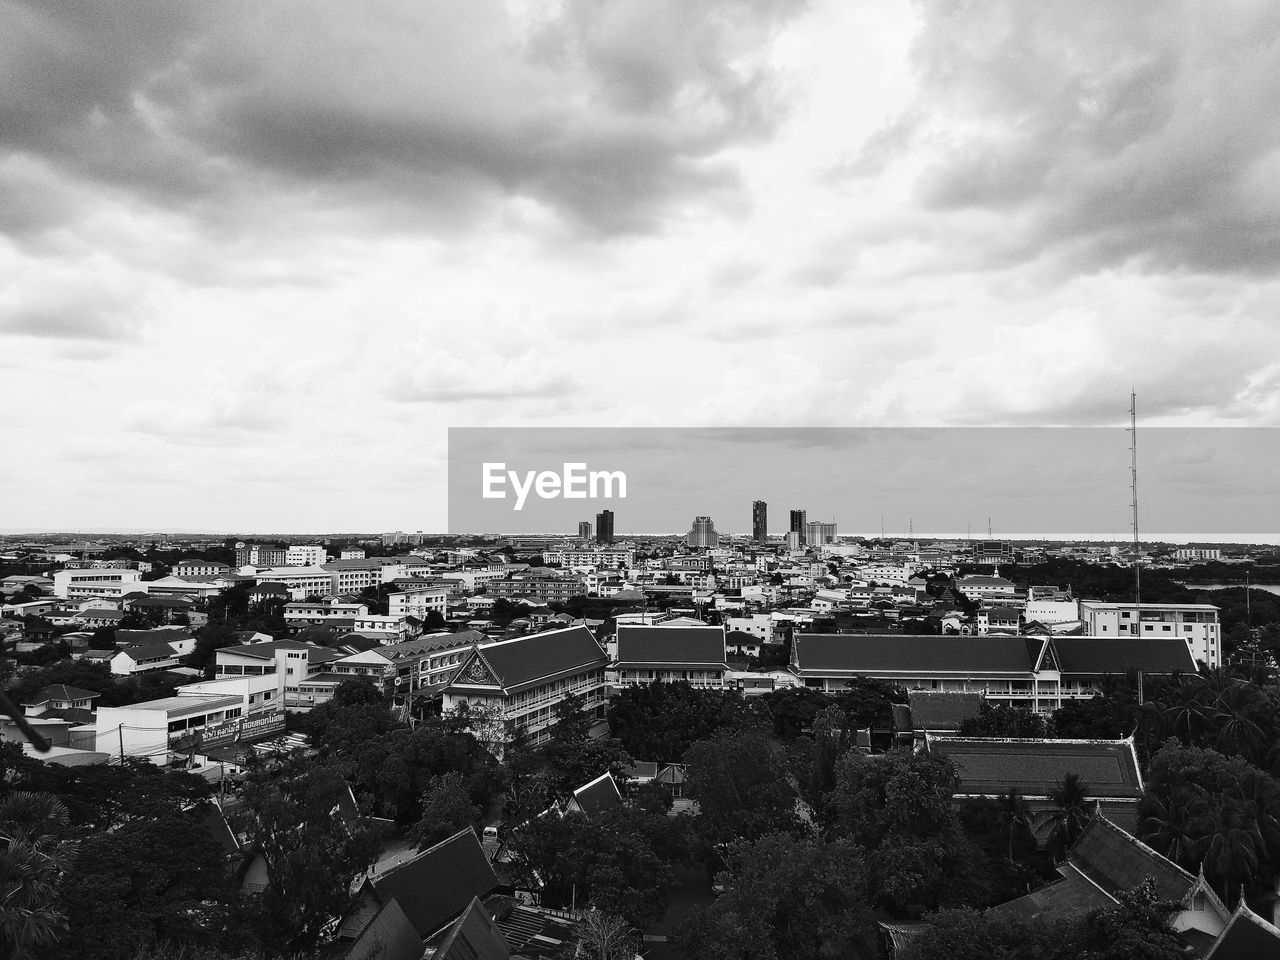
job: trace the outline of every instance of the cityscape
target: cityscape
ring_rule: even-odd
[[[778,857],[836,887],[841,957],[926,956],[931,941],[951,949],[962,915],[1005,937],[1012,922],[1057,930],[1158,894],[1171,904],[1166,942],[1180,952],[1269,935],[1269,846],[1261,834],[1252,859],[1206,859],[1201,841],[1267,809],[1239,806],[1226,824],[1192,806],[1182,835],[1162,826],[1185,776],[1251,776],[1264,804],[1278,716],[1270,696],[1280,650],[1280,547],[1243,544],[862,538],[788,506],[785,533],[771,530],[769,504],[753,501],[751,535],[721,536],[711,516],[694,516],[686,536],[620,537],[610,508],[562,535],[500,537],[396,532],[313,537],[72,534],[0,537],[4,686],[14,714],[0,719],[10,783],[57,791],[94,857],[85,869],[118,871],[106,837],[139,833],[141,871],[183,870],[203,891],[196,933],[168,926],[162,903],[148,907],[156,935],[222,939],[234,950],[316,949],[342,957],[406,956],[557,957],[597,948],[606,956],[719,956],[706,939],[767,880],[786,889]],[[112,924],[140,923],[91,872],[81,885],[68,867],[66,945],[78,951]],[[929,815],[898,822],[893,798],[908,782]],[[933,874],[890,856],[889,843],[917,843]],[[813,925],[832,923],[826,899],[807,908]],[[160,839],[182,835],[194,865]],[[322,873],[298,874],[300,856]]]
[[[1280,960],[1280,12],[1274,4],[780,0],[385,0],[242,4],[0,1],[0,861],[0,960]]]

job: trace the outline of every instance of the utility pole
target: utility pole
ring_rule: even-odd
[[[1134,580],[1136,615],[1136,628],[1141,636],[1141,577],[1140,573],[1141,561],[1139,534],[1136,427],[1136,392],[1131,390],[1130,420],[1131,446],[1131,498],[1133,546]]]

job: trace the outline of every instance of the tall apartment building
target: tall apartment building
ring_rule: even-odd
[[[837,526],[835,522],[828,523],[817,521],[813,521],[805,523],[805,542],[811,546],[821,546],[833,542],[837,534]]]
[[[606,545],[614,543],[614,515],[613,511],[606,509],[597,514],[596,522],[596,538],[598,543]]]
[[[592,525],[590,521],[580,521],[578,525],[578,537],[580,540],[587,541],[591,540],[592,530]]]
[[[1221,666],[1221,631],[1218,607],[1210,604],[1155,604],[1113,603],[1089,600],[1079,600],[1079,615],[1086,634],[1101,637],[1181,637],[1187,644],[1193,657],[1211,668]]]
[[[752,503],[752,539],[759,542],[767,541],[768,533],[767,510],[767,502],[758,499]]]
[[[807,511],[794,509],[790,511],[789,526],[789,532],[794,533],[798,535],[798,544],[803,547],[807,542],[807,532],[806,528],[807,522]]]
[[[712,519],[708,516],[698,516],[694,520],[690,531],[687,536],[687,545],[692,548],[705,548],[712,549],[719,546],[719,534],[715,531]]]

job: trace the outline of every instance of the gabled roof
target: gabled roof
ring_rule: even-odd
[[[622,806],[622,797],[615,781],[610,773],[606,773],[573,791],[573,799],[578,809],[588,817],[594,816]]]
[[[1196,878],[1099,814],[1092,819],[1072,848],[1068,858],[1073,867],[1112,896],[1119,892],[1132,889],[1149,876],[1155,879],[1160,898],[1181,902],[1196,883]]]
[[[544,679],[594,666],[603,667],[607,662],[606,655],[584,625],[485,643],[478,646],[470,659],[463,664],[453,685],[476,683],[497,685],[508,695]],[[472,666],[478,659],[487,670],[488,678],[483,678]]]
[[[511,955],[511,948],[498,926],[478,898],[473,898],[463,913],[449,930],[432,955],[432,960],[507,960]]]
[[[1249,909],[1242,899],[1227,925],[1205,956],[1205,960],[1259,960],[1280,955],[1280,930]]]
[[[423,940],[416,932],[398,901],[393,899],[384,904],[343,955],[344,960],[421,960],[424,949]]]
[[[793,640],[794,661],[801,673],[822,674],[827,672],[852,673],[912,673],[933,672],[969,675],[1030,673],[1034,663],[1032,648],[1038,653],[1041,641],[1027,642],[1033,638],[996,636],[967,637],[924,635],[869,635],[798,633]]]
[[[177,657],[169,643],[159,642],[157,643],[133,644],[119,647],[116,652],[127,656],[136,662],[147,660]]]
[[[620,625],[617,629],[617,661],[619,665],[636,666],[665,665],[669,666],[720,667],[727,670],[725,660],[725,633],[722,626],[708,626]]]
[[[910,690],[908,694],[911,728],[920,731],[929,730],[958,731],[964,719],[977,716],[984,701],[983,694],[977,693],[925,691]]]
[[[464,911],[473,898],[491,893],[500,883],[473,830],[466,828],[409,860],[367,880],[383,905],[394,899],[399,903],[419,937],[427,939]]]
[[[1186,641],[1180,637],[1118,637],[1056,636],[1053,641],[1061,660],[1063,673],[1088,675],[1123,674],[1131,670],[1140,669],[1147,673],[1171,674],[1177,671],[1195,674],[1197,667]]]
[[[1079,775],[1087,798],[1139,799],[1142,795],[1143,787],[1132,740],[1077,740],[928,737],[929,750],[948,757],[954,762],[961,781],[957,794],[976,796],[996,796],[1015,788],[1025,797],[1046,797],[1061,784],[1067,773]]]
[[[53,701],[71,701],[96,698],[102,695],[99,693],[63,684],[53,684],[47,686],[37,694],[28,700],[24,701],[23,706],[34,706]]]

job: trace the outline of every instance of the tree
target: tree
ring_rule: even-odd
[[[374,863],[381,847],[379,831],[362,822],[348,823],[333,814],[348,786],[332,767],[290,758],[271,770],[259,765],[247,771],[242,794],[244,805],[244,825],[265,856],[270,880],[263,897],[262,944],[271,954],[290,954],[310,949],[317,944],[322,927],[334,917],[343,915],[353,902],[352,881]]]
[[[551,729],[551,736],[556,740],[563,743],[578,743],[588,739],[591,722],[583,710],[586,700],[582,693],[573,693],[563,698],[553,706],[554,723]]]
[[[695,910],[673,931],[672,944],[677,956],[691,960],[735,960],[753,958],[775,960],[817,960],[821,958],[872,958],[877,956],[874,919],[869,905],[868,872],[859,850],[846,840],[830,842],[773,832],[752,843],[738,842],[729,847],[725,870],[717,877],[726,892],[706,910]]]
[[[667,683],[659,682],[626,688],[612,698],[608,717],[611,735],[621,740],[624,748],[636,759],[670,762],[682,756],[694,742],[713,737],[719,729],[739,727],[753,720],[753,711],[740,692],[693,688],[685,681]]]
[[[1068,922],[1039,919],[1022,920],[965,908],[942,911],[931,916],[925,929],[895,954],[897,960],[1070,960],[1078,949],[1079,933],[1075,925]]]
[[[1015,842],[1033,839],[1030,810],[1017,788],[1012,788],[1008,792],[999,794],[996,801],[999,808],[998,822],[1008,835],[1008,844],[1007,857],[1009,861],[1014,861]]]
[[[1148,876],[1132,890],[1118,892],[1116,907],[1097,911],[1089,916],[1085,924],[1081,956],[1087,960],[1181,960],[1187,956],[1186,948],[1171,926],[1171,918],[1183,909],[1180,903],[1159,897],[1154,879]]]
[[[457,771],[428,779],[422,802],[422,817],[409,835],[419,850],[425,849],[451,836],[466,827],[473,826],[481,815],[481,810],[469,802],[466,783]]]
[[[799,822],[796,813],[796,794],[788,779],[786,771],[764,732],[758,729],[724,730],[712,738],[694,743],[685,754],[685,793],[699,804],[698,830],[707,842],[717,844],[739,839],[752,840],[772,831],[797,829]]]
[[[632,960],[638,953],[638,944],[635,930],[619,917],[596,909],[590,909],[580,914],[574,926],[576,944],[573,956],[582,960]]]
[[[4,845],[0,853],[0,958],[15,960],[32,955],[32,951],[53,944],[65,936],[68,922],[60,891],[61,882],[73,859],[74,847],[64,838],[70,819],[66,806],[49,793],[17,791],[0,800],[0,840]]]
[[[994,704],[984,699],[977,716],[967,718],[961,722],[960,732],[961,736],[1033,739],[1042,739],[1052,736],[1051,724],[1042,715],[1026,709],[1014,707],[1004,704]]]
[[[92,960],[130,960],[139,945],[157,943],[218,948],[242,947],[248,939],[248,913],[223,859],[223,852],[191,814],[168,814],[153,820],[133,822],[115,832],[94,834],[81,841],[75,865],[64,883],[64,896],[70,923],[67,939],[52,954],[58,958]]]
[[[1057,844],[1062,851],[1069,850],[1092,818],[1086,787],[1077,773],[1069,772],[1064,777],[1063,781],[1050,790],[1049,797],[1052,807],[1048,818],[1052,826],[1050,836],[1053,843]]]

